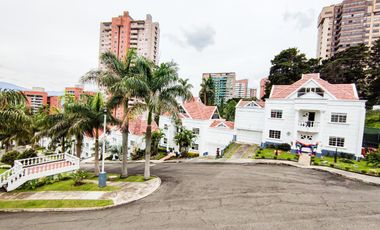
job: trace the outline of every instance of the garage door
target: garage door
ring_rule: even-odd
[[[237,142],[251,144],[256,144],[260,145],[261,144],[262,136],[262,132],[258,131],[251,131],[241,130],[237,130]]]

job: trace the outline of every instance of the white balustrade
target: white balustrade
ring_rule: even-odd
[[[24,183],[29,180],[35,179],[43,177],[76,170],[79,169],[80,159],[72,155],[65,153],[60,153],[62,154],[57,154],[45,156],[41,156],[37,157],[19,160],[15,160],[13,167],[0,175],[0,187],[6,186],[7,192],[15,189]]]

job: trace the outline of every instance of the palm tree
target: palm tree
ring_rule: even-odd
[[[152,126],[153,118],[156,114],[160,115],[162,111],[173,113],[178,113],[179,105],[177,99],[189,98],[191,96],[190,87],[187,88],[183,87],[183,83],[188,81],[182,81],[180,83],[177,72],[177,65],[172,62],[166,63],[156,66],[151,62],[144,58],[140,58],[136,63],[136,67],[137,67],[141,76],[141,81],[135,81],[134,87],[139,89],[141,98],[143,98],[145,107],[147,112],[147,124],[146,135],[145,162],[144,179],[150,179],[150,161],[152,138]]]
[[[191,130],[183,129],[185,128],[180,127],[180,132],[177,133],[174,138],[177,145],[179,145],[179,149],[182,154],[186,157],[187,154],[189,149],[193,143],[196,136]]]
[[[123,178],[128,177],[127,163],[128,153],[128,141],[129,121],[134,110],[135,109],[130,107],[130,101],[136,94],[136,90],[131,86],[131,82],[136,81],[137,71],[134,64],[137,58],[137,55],[134,49],[130,49],[127,54],[124,60],[120,60],[113,53],[109,52],[102,54],[100,58],[106,68],[105,70],[96,70],[88,72],[81,80],[83,83],[94,82],[99,86],[105,89],[108,96],[108,107],[113,108],[123,108],[123,116],[120,122],[120,126],[122,134],[122,145],[123,159],[121,171],[121,177]]]
[[[201,88],[199,95],[202,101],[205,105],[212,105],[214,104],[215,90],[214,84],[212,79],[211,77],[209,78],[204,78],[202,79]]]
[[[76,147],[81,148],[82,140],[84,134],[88,134],[95,139],[95,152],[94,156],[95,160],[95,170],[94,168],[95,175],[99,175],[99,137],[101,131],[106,132],[103,128],[105,103],[104,99],[101,93],[97,93],[92,97],[90,97],[88,101],[84,103],[75,103],[68,105],[65,112],[67,113],[66,115],[67,119],[71,124],[68,130],[69,135],[70,133],[75,134],[77,140],[77,144],[81,143]],[[111,113],[107,111],[108,119],[109,122],[113,122],[113,119]]]

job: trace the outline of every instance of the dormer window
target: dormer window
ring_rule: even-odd
[[[179,106],[179,113],[184,114],[186,114],[186,112],[182,106]]]
[[[301,88],[298,92],[298,97],[300,97],[308,93],[315,93],[322,97],[324,96],[324,92],[321,88],[317,87],[304,87],[306,88]]]

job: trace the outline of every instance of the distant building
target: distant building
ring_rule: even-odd
[[[62,101],[62,97],[60,96],[48,96],[47,101],[48,106],[49,104],[49,110],[51,114],[54,110],[58,109],[62,109],[63,105]]]
[[[32,90],[28,91],[23,91],[24,94],[27,98],[27,106],[30,107],[32,112],[35,113],[40,109],[47,105],[47,99],[48,95],[47,92],[45,92],[44,88],[38,87],[33,87]]]
[[[257,89],[255,88],[250,88],[249,91],[249,98],[257,98]]]
[[[75,101],[79,101],[82,99],[83,95],[94,95],[95,93],[96,92],[84,91],[84,87],[81,85],[77,85],[73,87],[66,87],[65,90],[65,101],[68,102],[71,100]]]
[[[318,33],[317,56],[319,58],[325,59],[329,58],[338,52],[342,51],[349,47],[364,43],[370,47],[376,40],[380,38],[380,0],[345,0],[341,3],[329,6],[323,8],[319,16],[318,23]]]
[[[262,80],[261,78],[260,85],[260,98],[258,99],[262,99],[264,97],[265,93],[266,85],[269,80],[267,79],[269,78],[263,78]]]
[[[249,96],[248,87],[248,79],[245,79],[241,80],[237,80],[235,84],[235,90],[234,97],[237,98],[247,98]]]
[[[147,58],[158,64],[159,41],[160,33],[159,24],[152,21],[152,16],[148,14],[145,20],[133,20],[128,11],[125,11],[122,15],[112,18],[112,22],[101,22],[100,28],[99,55],[108,51],[113,52],[119,59],[125,59],[128,49],[133,48],[138,52],[136,53]],[[102,68],[102,64],[99,60],[99,67]]]
[[[235,96],[235,92],[236,74],[235,72],[228,72],[223,73],[203,73],[203,78],[207,79],[211,77],[213,81],[215,89],[215,102],[218,106],[219,105],[223,102],[225,102],[231,99]]]

